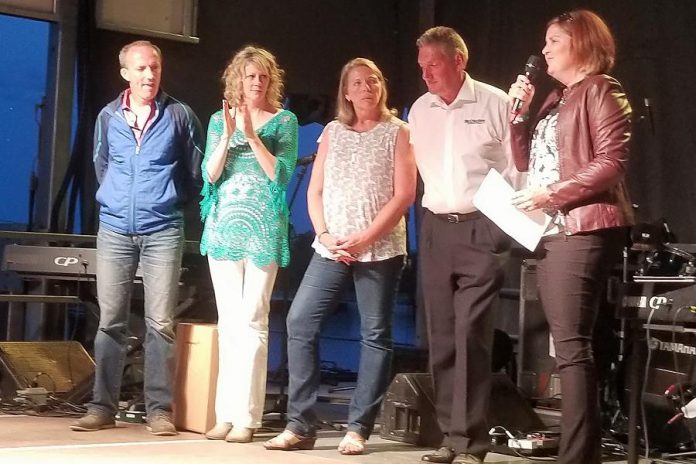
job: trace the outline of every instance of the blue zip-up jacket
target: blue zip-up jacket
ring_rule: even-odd
[[[147,235],[170,227],[183,226],[183,205],[186,201],[197,199],[202,186],[201,167],[204,137],[200,121],[189,106],[160,91],[155,101],[157,112],[156,118],[146,130],[139,146],[132,130],[125,119],[122,108],[123,94],[103,108],[97,119],[94,135],[94,161],[97,179],[100,185],[95,198],[100,205],[100,225],[121,234]]]

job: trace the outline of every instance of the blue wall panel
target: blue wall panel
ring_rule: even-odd
[[[29,189],[30,176],[36,161],[39,129],[38,121],[40,117],[39,110],[46,89],[46,67],[47,61],[49,24],[45,22],[0,15],[0,62],[4,68],[0,78],[0,196],[0,223],[26,224],[28,219]]]

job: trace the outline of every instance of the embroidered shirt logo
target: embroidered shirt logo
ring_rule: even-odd
[[[487,121],[484,119],[464,119],[464,123],[469,124],[483,124]]]

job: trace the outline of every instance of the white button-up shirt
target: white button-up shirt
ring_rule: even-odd
[[[423,94],[413,105],[408,116],[412,144],[414,148],[417,166],[424,183],[423,206],[435,213],[468,213],[476,210],[472,202],[474,195],[490,169],[494,168],[509,180],[515,188],[518,182],[518,176],[511,155],[508,120],[510,100],[502,90],[475,80],[467,74],[460,90],[453,102],[448,105],[439,97],[430,93]]]

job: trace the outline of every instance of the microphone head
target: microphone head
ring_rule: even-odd
[[[544,68],[544,60],[540,56],[536,55],[531,55],[528,59],[525,65],[525,74],[532,82],[537,78]]]

